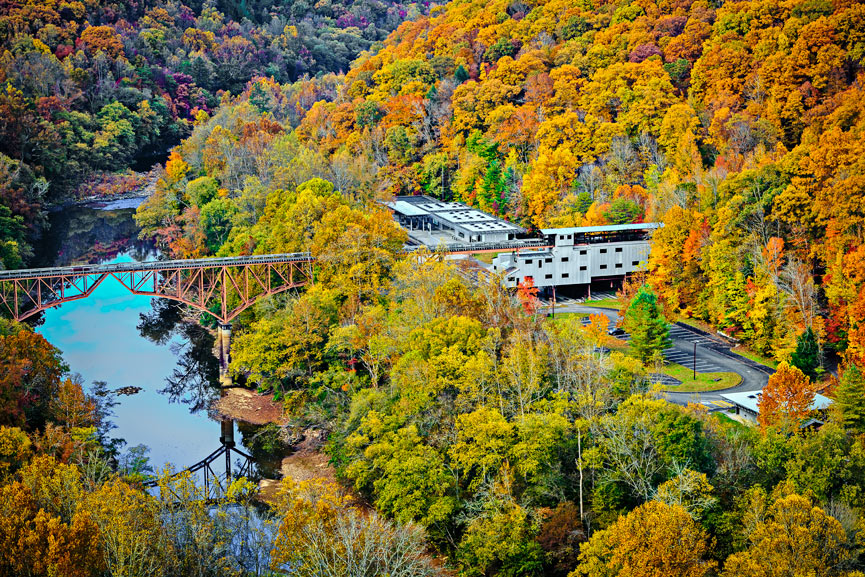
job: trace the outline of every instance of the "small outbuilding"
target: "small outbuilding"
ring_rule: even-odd
[[[722,399],[726,400],[734,406],[735,413],[751,421],[757,422],[759,414],[759,402],[762,395],[762,391],[757,391],[728,393],[720,395]],[[816,394],[809,408],[811,411],[822,412],[829,408],[833,404],[833,400],[820,394]],[[812,426],[817,422],[815,419],[810,419],[808,424]]]

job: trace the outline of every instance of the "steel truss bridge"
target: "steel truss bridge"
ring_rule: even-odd
[[[88,265],[0,271],[0,311],[5,311],[18,322],[49,308],[90,296],[101,283],[111,276],[133,294],[171,299],[212,315],[223,325],[228,325],[238,315],[260,299],[314,282],[313,269],[315,259],[309,252],[265,255]],[[403,251],[408,254],[431,250],[431,254],[461,254],[544,249],[549,247],[542,240],[521,240],[508,242],[443,245],[434,250],[420,245],[407,247]]]
[[[88,265],[0,271],[0,312],[5,311],[18,322],[50,308],[90,296],[101,283],[111,276],[133,294],[172,299],[211,315],[219,320],[216,346],[220,367],[220,382],[223,387],[233,384],[229,373],[231,330],[231,320],[260,299],[313,283],[315,258],[309,252],[265,255]],[[217,500],[232,481],[232,455],[244,460],[235,475],[241,476],[250,474],[252,457],[235,448],[232,423],[227,429],[224,422],[221,446],[205,458],[178,474],[188,473],[203,476],[205,500]],[[404,254],[438,258],[446,255],[528,250],[534,251],[549,248],[543,240],[522,240],[498,243],[478,243],[440,246],[434,249],[424,246],[406,246]],[[213,466],[224,459],[225,473],[220,475]],[[151,481],[144,486],[152,488],[157,482]]]
[[[236,448],[233,430],[234,425],[233,421],[222,421],[221,426],[220,447],[212,452],[205,458],[181,471],[170,475],[170,479],[186,474],[200,477],[203,482],[201,486],[203,492],[200,498],[209,502],[215,502],[224,497],[233,479],[240,477],[250,477],[253,472],[252,465],[254,461],[252,456]],[[152,479],[141,484],[146,488],[154,488],[160,485],[158,479]],[[233,472],[232,467],[232,456],[240,457],[238,466]],[[224,471],[220,472],[214,465],[223,460],[224,458]]]
[[[107,278],[112,277],[133,294],[165,298],[178,301],[212,315],[225,325],[258,300],[312,282],[312,257],[307,253],[184,260],[174,260],[0,271],[0,310],[5,310],[16,320],[20,321],[49,308],[68,302],[88,297]]]

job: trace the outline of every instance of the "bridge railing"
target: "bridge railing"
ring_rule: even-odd
[[[187,269],[274,263],[299,262],[310,262],[316,259],[308,252],[295,253],[226,257],[218,257],[181,260],[166,260],[90,265],[81,265],[27,269],[20,269],[0,271],[0,281],[41,277],[45,278],[63,276],[107,274],[120,272]],[[546,240],[519,240],[499,242],[488,242],[443,244],[439,247],[417,246],[405,247],[402,252],[409,254],[425,249],[434,252],[441,250],[446,253],[469,253],[473,252],[519,250],[546,247]]]
[[[0,281],[7,280],[41,277],[46,278],[50,277],[113,273],[139,271],[187,269],[274,263],[299,262],[308,262],[315,260],[309,252],[296,253],[210,258],[119,263],[96,265],[81,265],[32,269],[20,269],[0,271]]]
[[[402,251],[409,254],[425,249],[434,252],[441,251],[447,253],[466,253],[492,251],[501,251],[545,248],[550,245],[544,239],[521,240],[492,242],[460,243],[452,243],[448,244],[444,243],[436,247],[424,245],[405,247]]]

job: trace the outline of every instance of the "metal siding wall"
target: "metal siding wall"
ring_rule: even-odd
[[[509,254],[496,257],[493,262],[499,271],[515,266],[519,268],[505,278],[505,286],[514,287],[527,276],[533,276],[535,286],[541,287],[580,284],[589,284],[593,278],[616,276],[621,276],[639,269],[640,265],[645,263],[650,249],[648,241],[638,241],[597,245],[559,245],[556,238],[557,246],[551,249],[553,262],[549,263],[544,262],[545,257],[532,256],[530,265],[526,266],[526,259],[518,258],[514,261]],[[615,253],[616,247],[621,247],[623,252]],[[561,257],[568,257],[568,262],[562,262]],[[616,268],[615,263],[622,263],[622,268]],[[545,279],[546,274],[552,274],[552,279]],[[513,282],[507,281],[508,276],[515,278]],[[603,264],[607,264],[606,270],[599,267]],[[586,251],[586,255],[580,255],[580,251]],[[586,271],[578,270],[585,265]],[[639,262],[636,266],[631,263],[635,261]],[[601,253],[601,249],[606,249],[606,253]],[[567,273],[568,277],[562,277],[563,273]],[[537,265],[540,258],[541,266]]]

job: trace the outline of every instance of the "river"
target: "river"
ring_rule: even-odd
[[[171,301],[133,295],[115,280],[109,277],[90,297],[47,310],[35,321],[36,329],[61,350],[72,373],[79,373],[87,387],[95,381],[105,381],[110,391],[130,387],[141,388],[136,394],[117,395],[111,436],[124,439],[129,447],[147,445],[151,465],[158,470],[167,462],[180,470],[200,460],[219,447],[220,425],[218,417],[207,412],[210,402],[219,395],[217,361],[212,354],[213,336],[201,327],[180,321],[180,308]],[[67,208],[50,214],[50,227],[36,248],[34,267],[67,265],[81,263],[108,263],[155,260],[160,255],[153,244],[139,240],[133,215],[140,198],[90,206]],[[251,452],[249,440],[257,429],[250,426],[241,426],[241,434],[235,436],[242,449]]]

